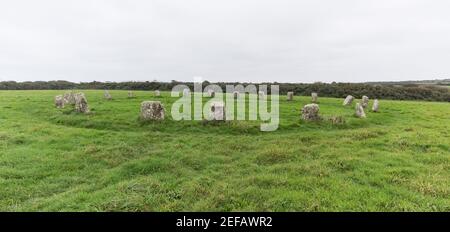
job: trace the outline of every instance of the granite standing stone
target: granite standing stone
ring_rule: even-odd
[[[222,102],[212,102],[210,108],[210,117],[212,120],[219,121],[224,121],[225,119],[225,104]]]
[[[183,92],[183,96],[190,96],[190,90],[188,89],[184,89]]]
[[[377,99],[375,99],[372,107],[372,111],[375,112],[379,112],[379,100]]]
[[[234,91],[233,94],[234,98],[238,98],[240,93],[238,91]]]
[[[75,103],[75,94],[72,90],[71,92],[66,92],[63,97],[64,99],[65,104],[67,104],[74,105]]]
[[[302,109],[302,119],[306,121],[317,121],[321,119],[320,115],[319,114],[319,109],[320,111],[319,105],[312,103],[314,104],[309,104],[304,106]]]
[[[362,104],[361,104],[363,108],[367,108],[367,107],[369,104],[369,98],[367,96],[363,96],[362,99]]]
[[[55,106],[58,108],[64,108],[64,99],[62,95],[58,95],[54,97]]]
[[[215,95],[215,94],[214,90],[210,89],[208,91],[208,97],[214,97]]]
[[[105,90],[104,94],[104,98],[107,100],[112,100],[112,96],[110,94],[108,90]]]
[[[318,101],[318,94],[316,92],[312,92],[311,95],[312,99],[312,103],[317,103]]]
[[[360,103],[357,103],[355,109],[355,113],[356,117],[361,118],[366,118],[366,113],[365,115],[364,109]]]
[[[141,103],[141,111],[140,115],[141,119],[146,120],[164,120],[165,116],[165,111],[164,107],[161,103],[160,101],[145,101]]]
[[[293,100],[294,92],[288,92],[287,95],[287,99],[288,101],[292,101]]]
[[[345,99],[343,103],[344,106],[347,106],[352,104],[354,97],[350,95],[348,95]]]
[[[76,112],[83,113],[89,113],[89,109],[86,97],[85,97],[84,93],[79,93],[75,94],[75,108]]]
[[[258,92],[259,98],[264,99],[265,99],[265,92],[261,91]]]

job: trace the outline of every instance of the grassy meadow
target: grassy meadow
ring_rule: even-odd
[[[286,96],[280,96],[280,127],[275,132],[260,132],[258,121],[237,121],[215,124],[198,121],[171,121],[170,111],[175,100],[165,91],[161,97],[154,97],[152,91],[134,91],[136,97],[129,99],[126,91],[110,91],[113,101],[103,100],[103,91],[84,90],[92,113],[88,115],[77,114],[69,107],[58,109],[54,107],[53,97],[66,91],[0,91],[0,211],[450,211],[450,103],[380,100],[380,113],[366,111],[367,119],[353,117],[355,100],[352,107],[342,107],[343,99],[319,98],[320,111],[325,120],[316,124],[300,121],[300,107],[310,102],[310,97],[295,97],[293,102],[286,101]],[[166,107],[166,121],[143,123],[138,120],[140,103],[145,100],[161,100]],[[344,116],[346,124],[334,125],[325,119],[332,116]]]

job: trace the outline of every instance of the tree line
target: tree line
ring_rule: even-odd
[[[414,100],[437,101],[443,101],[450,102],[450,86],[429,85],[419,84],[406,84],[402,85],[394,84],[345,83],[314,83],[310,84],[300,83],[258,83],[255,85],[264,84],[275,84],[279,85],[280,94],[285,94],[291,90],[297,95],[309,96],[312,92],[317,92],[319,96],[328,97],[343,98],[350,94],[360,99],[364,94],[372,98],[399,100]],[[175,85],[184,84],[193,89],[193,82],[181,82],[177,81],[165,82],[152,81],[138,82],[97,82],[99,81],[77,83],[66,81],[43,81],[25,82],[5,81],[0,83],[0,90],[57,90],[80,89],[97,89],[120,90],[153,90],[170,91]],[[202,85],[217,84],[225,90],[225,85],[236,85],[241,84],[245,86],[252,83],[225,82],[213,83],[206,81]]]

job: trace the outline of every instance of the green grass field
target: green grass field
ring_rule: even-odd
[[[354,107],[342,107],[342,99],[320,98],[321,114],[325,117],[342,115],[348,121],[343,125],[333,125],[326,120],[319,123],[307,123],[300,120],[300,107],[310,102],[310,97],[297,97],[291,102],[287,102],[284,96],[280,97],[280,128],[274,132],[259,132],[259,122],[237,121],[220,124],[205,124],[200,121],[172,121],[170,115],[171,104],[177,99],[164,92],[161,98],[153,98],[153,92],[135,91],[136,98],[127,99],[127,91],[109,91],[114,99],[110,101],[103,100],[103,91],[86,90],[86,95],[93,114],[85,115],[72,112],[70,108],[60,110],[54,107],[53,97],[66,91],[0,91],[0,211],[450,211],[450,103],[399,101],[380,100],[380,113],[367,112],[367,120],[353,117]],[[140,102],[153,99],[161,100],[166,108],[166,121],[142,124],[138,119]]]

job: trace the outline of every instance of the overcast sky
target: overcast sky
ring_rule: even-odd
[[[194,76],[200,76],[209,81],[224,81],[333,82],[353,82],[450,78],[450,1],[446,0],[268,0],[123,0],[119,1],[105,0],[20,0],[0,1],[0,81],[11,80],[21,81],[34,80],[107,81],[166,81],[175,80],[192,81]]]

